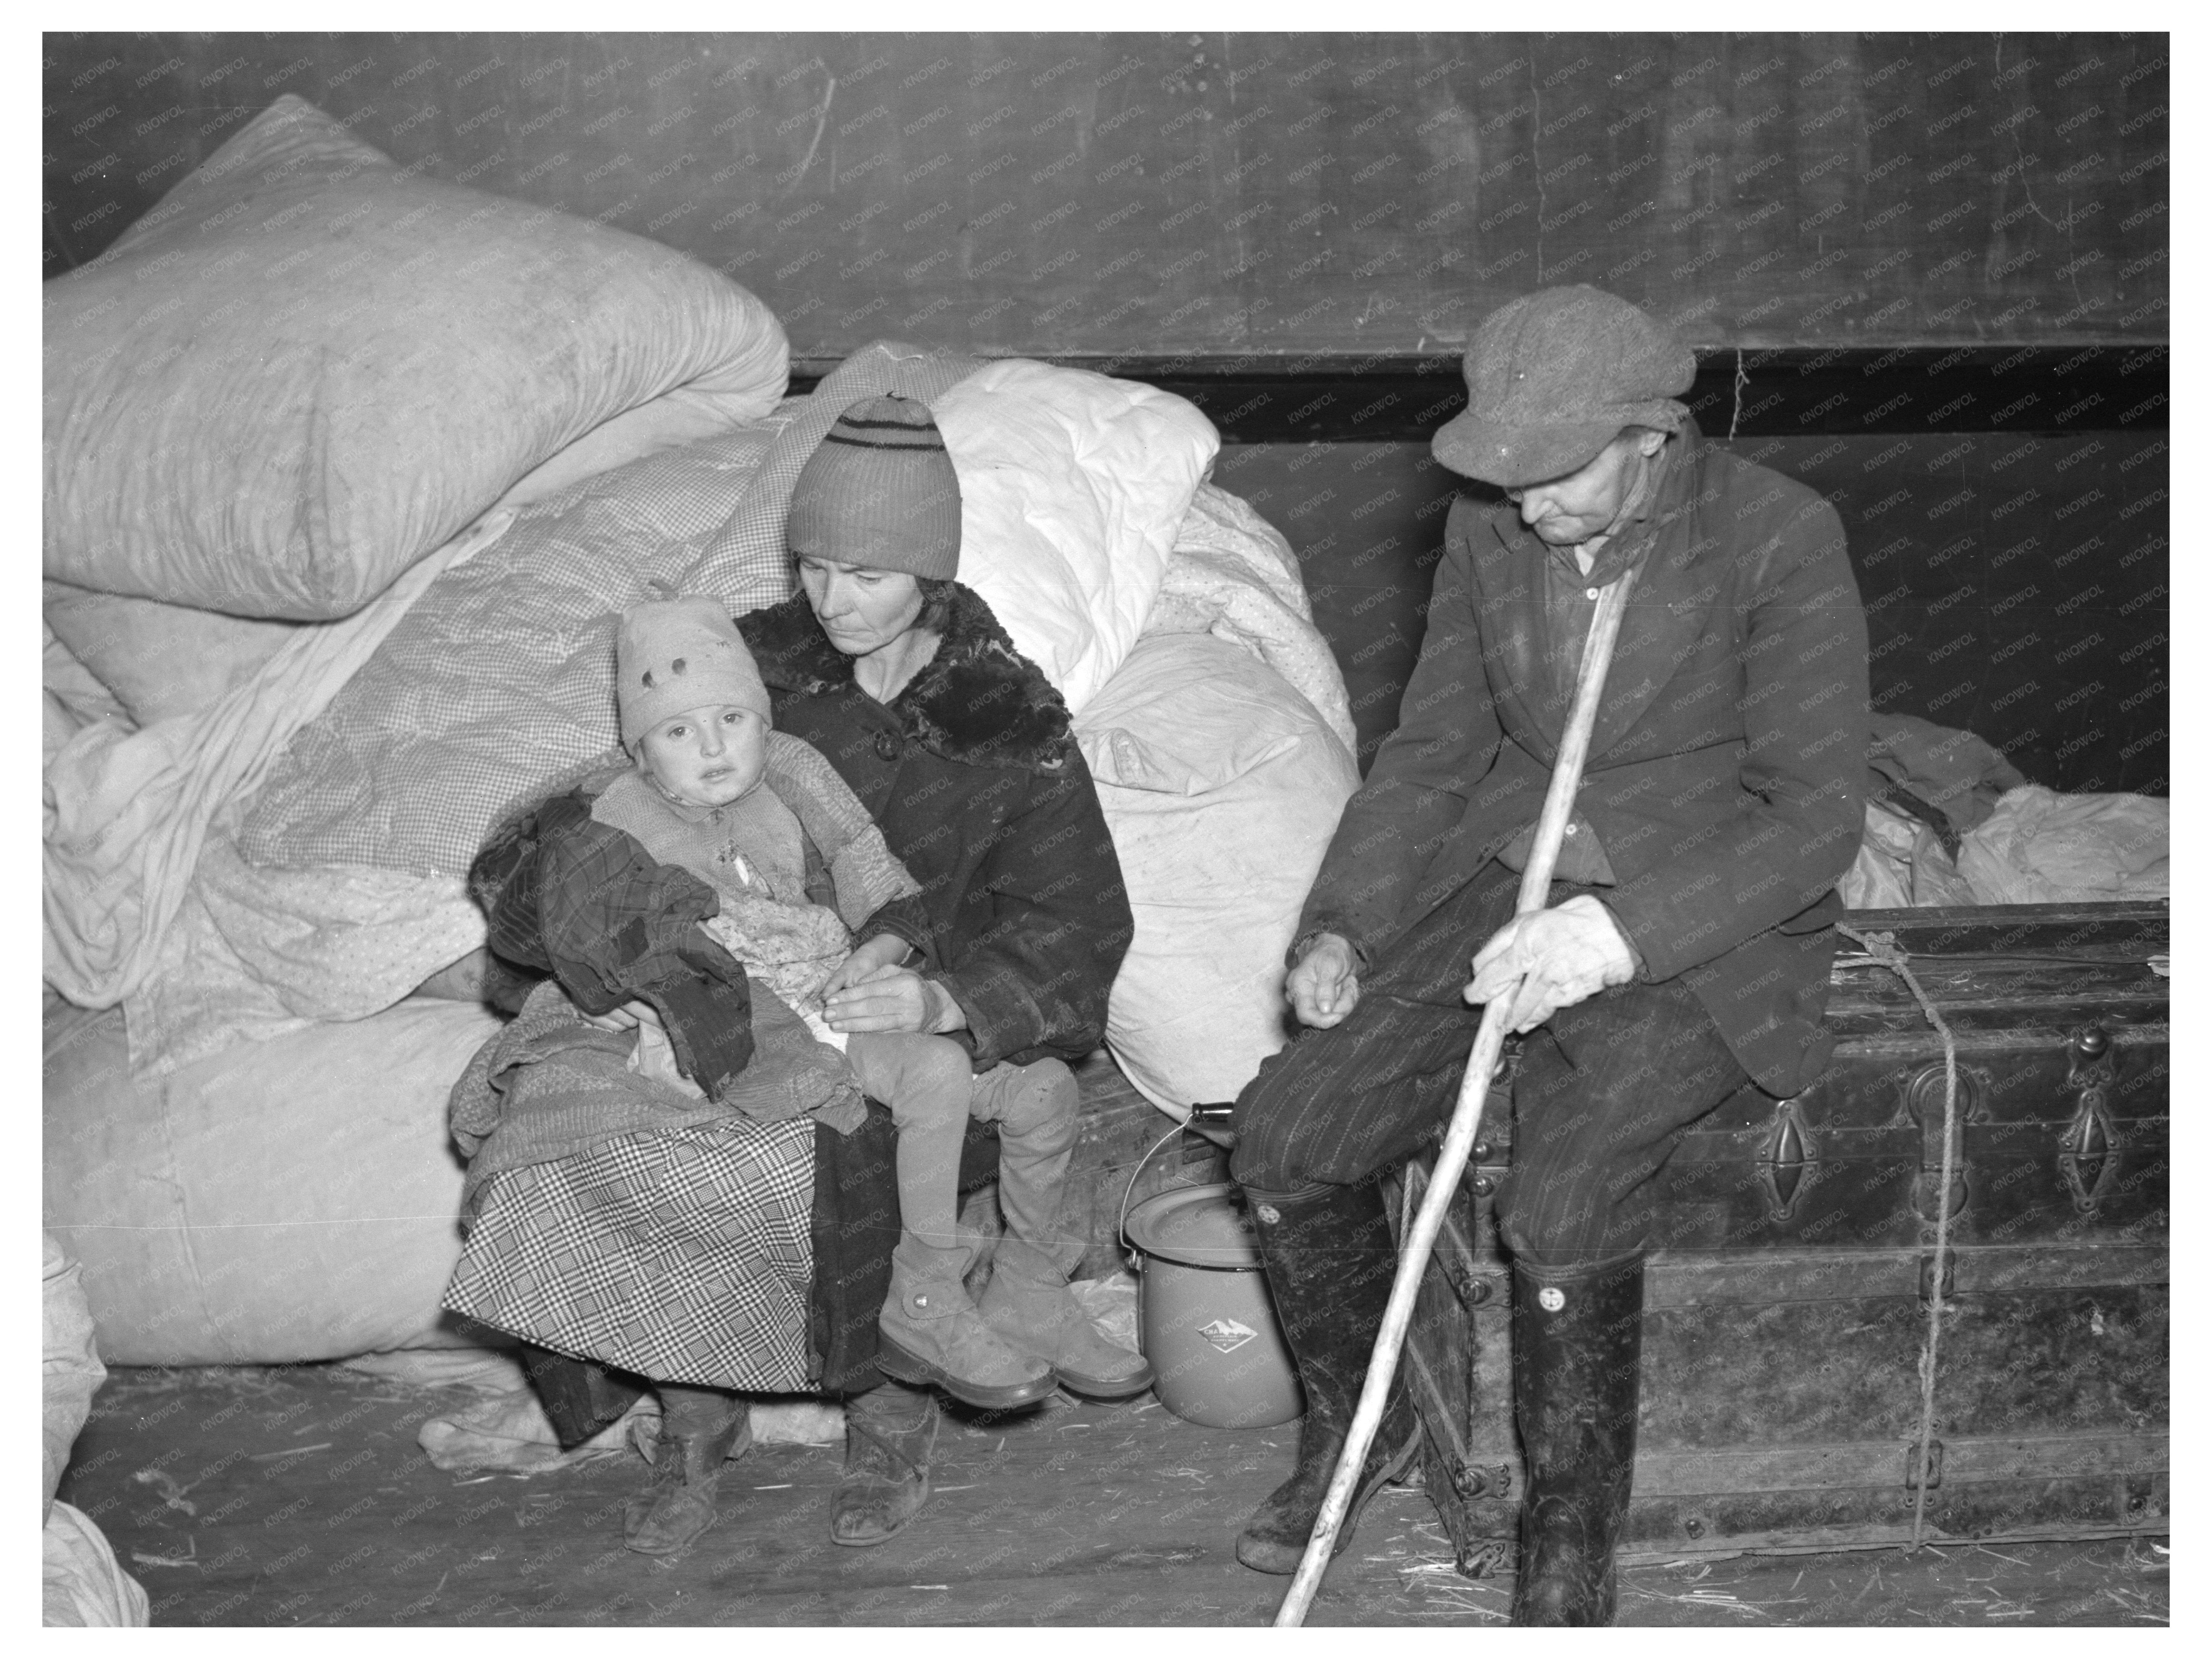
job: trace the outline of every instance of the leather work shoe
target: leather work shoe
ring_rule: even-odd
[[[650,1555],[670,1555],[684,1548],[712,1526],[717,1516],[715,1492],[724,1462],[750,1449],[751,1441],[747,1406],[726,1391],[660,1384],[663,1404],[661,1427],[652,1441],[653,1485],[625,1504],[624,1544],[632,1551]]]
[[[1056,1372],[1060,1384],[1076,1394],[1103,1400],[1121,1400],[1139,1394],[1152,1385],[1153,1369],[1142,1355],[1112,1342],[1084,1310],[1071,1291],[1066,1276],[1042,1252],[1011,1237],[1002,1242],[994,1261],[993,1276],[979,1303],[986,1323],[1016,1350],[1048,1364]]]
[[[1244,1189],[1284,1337],[1297,1364],[1307,1409],[1299,1424],[1297,1462],[1291,1478],[1262,1501],[1237,1538],[1235,1553],[1247,1567],[1273,1574],[1295,1574],[1300,1564],[1347,1437],[1395,1269],[1395,1252],[1380,1192],[1372,1182],[1356,1186],[1328,1185],[1293,1194]],[[1334,1543],[1332,1556],[1344,1552],[1364,1509],[1377,1490],[1410,1468],[1422,1443],[1422,1428],[1401,1383],[1395,1379],[1388,1403]]]
[[[833,1498],[830,1531],[832,1543],[860,1548],[882,1544],[904,1528],[922,1507],[933,1491],[928,1468],[940,1415],[931,1394],[890,1382],[846,1400],[848,1437],[844,1467]]]
[[[961,1281],[968,1251],[927,1249],[927,1256],[951,1258],[917,1267],[913,1258],[925,1252],[903,1238],[894,1254],[892,1282],[879,1318],[877,1367],[887,1376],[908,1384],[940,1387],[957,1400],[981,1409],[1008,1409],[1034,1403],[1053,1394],[1058,1382],[1051,1363],[1013,1348],[984,1322]]]

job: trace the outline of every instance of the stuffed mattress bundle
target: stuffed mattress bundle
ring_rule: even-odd
[[[459,1168],[444,1133],[445,1092],[494,1023],[453,969],[483,938],[459,878],[490,823],[613,743],[612,618],[659,585],[716,595],[739,612],[789,592],[781,522],[798,465],[846,402],[895,389],[932,403],[963,481],[963,576],[1067,698],[1126,870],[1138,931],[1112,1000],[1109,1042],[1133,1081],[1169,1110],[1231,1095],[1282,1040],[1281,961],[1301,897],[1355,778],[1346,697],[1284,541],[1247,507],[1203,483],[1218,439],[1190,404],[1140,385],[1028,362],[980,362],[889,342],[859,351],[809,398],[782,401],[786,349],[773,318],[745,291],[651,243],[414,177],[289,99],[247,127],[96,264],[48,287],[48,976],[82,1006],[48,1005],[46,1223],[80,1260],[106,1356],[120,1364],[305,1360],[437,1341],[437,1298],[456,1252]],[[163,444],[164,465],[125,480],[125,455]],[[265,349],[244,352],[236,333],[258,309]]]

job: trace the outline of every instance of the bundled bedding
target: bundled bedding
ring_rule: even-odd
[[[1838,890],[1853,909],[2161,900],[2170,895],[2169,803],[2162,798],[2130,794],[2062,793],[2030,782],[1995,748],[1971,732],[1941,726],[1916,716],[1877,712],[1872,719],[1865,830],[1858,855]]]
[[[1018,360],[988,363],[887,342],[855,354],[808,398],[785,399],[782,336],[757,301],[711,271],[595,228],[405,175],[311,109],[286,100],[242,132],[81,283],[101,294],[49,294],[47,973],[47,1163],[49,1222],[81,1256],[110,1353],[126,1363],[309,1358],[438,1340],[437,1299],[455,1255],[461,1170],[446,1132],[447,1094],[496,1020],[476,999],[485,928],[461,877],[494,822],[601,758],[612,744],[611,618],[659,585],[717,595],[738,613],[791,592],[781,522],[799,465],[848,402],[890,390],[929,402],[963,481],[963,575],[1067,701],[1123,858],[1138,932],[1113,1000],[1109,1042],[1138,1084],[1170,1110],[1231,1092],[1281,1041],[1282,953],[1304,884],[1356,780],[1348,705],[1285,542],[1246,506],[1203,482],[1218,440],[1189,404],[1144,386]],[[160,526],[132,551],[81,480],[157,428],[184,444],[167,377],[209,373],[230,312],[198,337],[189,322],[256,236],[278,238],[295,273],[339,261],[331,313],[295,303],[267,383],[216,386],[204,453],[114,514]],[[426,428],[410,331],[448,307],[444,273],[515,305],[562,234],[607,284],[540,325],[536,349],[503,362],[494,329],[456,386],[447,331],[438,420]],[[162,359],[154,382],[102,380],[120,356]],[[619,340],[580,337],[643,306],[665,309]],[[338,245],[374,234],[388,240],[365,262]],[[550,396],[567,414],[507,427]],[[82,359],[86,328],[124,343]],[[639,293],[620,289],[623,252],[636,257]],[[578,385],[545,389],[545,356]],[[410,389],[379,404],[379,375]]]
[[[233,137],[94,261],[47,284],[45,294],[45,574],[63,584],[250,618],[331,619],[349,615],[497,502],[520,505],[636,456],[720,432],[766,413],[785,390],[788,356],[782,329],[757,297],[694,259],[643,238],[404,169],[314,107],[288,94]]]

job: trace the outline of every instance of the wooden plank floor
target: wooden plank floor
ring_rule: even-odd
[[[936,1468],[937,1496],[908,1533],[872,1551],[830,1546],[826,1516],[841,1455],[831,1447],[761,1446],[726,1472],[722,1522],[684,1557],[649,1560],[620,1547],[620,1508],[644,1474],[629,1456],[532,1477],[458,1477],[435,1469],[416,1444],[421,1423],[469,1402],[454,1390],[414,1390],[333,1367],[175,1371],[117,1370],[96,1401],[60,1494],[93,1514],[149,1594],[157,1626],[925,1625],[1262,1626],[1287,1585],[1237,1565],[1231,1540],[1248,1510],[1288,1471],[1293,1431],[1215,1431],[1180,1422],[1149,1399],[1110,1407],[1060,1398],[1019,1417],[946,1420]],[[1636,1568],[1623,1575],[1623,1625],[2157,1625],[2168,1616],[2163,1541],[2116,1540],[1729,1559]],[[1419,1490],[1389,1490],[1378,1498],[1326,1583],[1308,1622],[1317,1625],[1496,1625],[1504,1621],[1509,1584],[1457,1576],[1432,1510]]]

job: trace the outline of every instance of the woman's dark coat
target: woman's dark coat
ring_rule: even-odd
[[[922,889],[938,963],[923,971],[943,982],[968,1016],[968,1030],[950,1034],[969,1048],[979,1073],[1002,1060],[1080,1060],[1103,1042],[1109,993],[1130,940],[1133,924],[1117,856],[1060,696],[1015,648],[981,598],[956,584],[946,631],[933,658],[887,707],[858,690],[850,660],[829,643],[804,595],[736,619],[771,695],[775,727],[811,743],[846,780]],[[877,1321],[887,1289],[899,1220],[893,1171],[896,1140],[887,1110],[872,1105],[862,1129],[849,1136],[817,1129],[810,1346],[826,1389],[852,1391],[874,1387]],[[995,1130],[972,1124],[960,1175],[964,1194],[996,1175]]]
[[[1133,920],[1115,848],[1060,695],[1014,647],[981,597],[956,584],[948,628],[934,657],[886,708],[858,689],[850,659],[829,643],[803,594],[737,620],[771,694],[775,727],[812,744],[844,778],[922,888],[940,966],[931,969],[968,1015],[968,1030],[952,1034],[972,1048],[977,1070],[1052,1056],[1073,1060],[1095,1051],[1103,1040],[1109,993],[1131,938]]]

